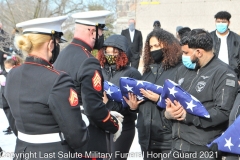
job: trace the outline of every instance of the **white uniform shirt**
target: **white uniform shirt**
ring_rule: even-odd
[[[222,36],[217,33],[217,32],[216,30],[216,35],[219,36],[217,37],[221,39],[221,42],[219,51],[218,58],[227,64],[229,64],[228,52],[227,39],[227,38],[229,34],[229,31],[227,35]]]

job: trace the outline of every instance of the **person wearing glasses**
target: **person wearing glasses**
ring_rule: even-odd
[[[129,60],[127,54],[128,45],[127,40],[124,36],[120,35],[112,35],[106,39],[103,45],[103,48],[98,51],[97,57],[100,62],[102,69],[102,73],[105,80],[110,82],[114,84],[119,87],[119,79],[122,77],[129,77],[134,78],[139,80],[141,79],[141,75],[138,70],[128,65]],[[127,159],[127,156],[123,157],[120,156],[120,153],[128,153],[129,151],[135,135],[135,121],[137,117],[136,113],[130,112],[129,107],[123,108],[123,104],[109,99],[108,99],[104,91],[104,102],[109,110],[116,111],[120,113],[124,116],[123,125],[123,129],[121,135],[117,141],[115,142],[112,141],[113,134],[110,134],[110,150],[113,155],[112,160],[120,160]]]
[[[76,13],[71,16],[75,19],[75,30],[74,37],[71,43],[65,48],[61,52],[59,56],[54,65],[57,69],[62,70],[68,73],[72,78],[77,89],[77,93],[79,97],[79,104],[83,106],[81,109],[90,121],[90,124],[88,128],[90,133],[90,139],[86,145],[84,146],[82,150],[78,150],[77,152],[93,152],[108,153],[107,147],[106,136],[110,133],[114,134],[114,141],[120,136],[122,128],[121,127],[121,121],[122,115],[116,112],[110,112],[107,108],[102,99],[103,95],[103,78],[101,68],[99,62],[91,53],[95,44],[99,42],[99,37],[102,36],[105,25],[105,18],[112,13],[103,9],[103,11],[92,11]],[[85,158],[100,158],[92,156],[94,157],[89,156]]]
[[[88,141],[89,137],[88,130],[82,118],[78,98],[74,84],[70,76],[64,72],[54,69],[52,65],[56,59],[60,50],[59,42],[61,42],[61,37],[63,34],[61,28],[62,23],[67,19],[67,16],[59,16],[61,17],[44,18],[40,18],[18,23],[16,26],[23,29],[23,34],[17,37],[15,41],[17,47],[27,56],[25,62],[21,65],[12,68],[8,74],[3,96],[3,108],[13,131],[17,138],[15,149],[15,155],[14,159],[40,159],[43,157],[49,159],[63,159],[64,153],[74,154],[74,149],[79,149]]]

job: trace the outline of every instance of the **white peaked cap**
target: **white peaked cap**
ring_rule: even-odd
[[[30,32],[39,33],[47,33],[52,34],[52,31],[61,32],[62,32],[61,26],[64,21],[69,17],[67,16],[57,16],[59,17],[42,18],[33,19],[31,20],[19,23],[15,26],[18,28],[22,28],[23,30],[23,34],[26,33],[32,33]]]
[[[91,25],[95,26],[99,24],[105,24],[105,20],[108,15],[113,14],[109,11],[105,10],[100,10],[98,11],[93,11],[81,12],[73,14],[72,13],[72,18],[74,18],[76,23],[78,23],[87,25]]]

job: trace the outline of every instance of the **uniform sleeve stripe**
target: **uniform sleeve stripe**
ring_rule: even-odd
[[[105,122],[110,118],[110,113],[109,111],[107,117],[102,121]]]

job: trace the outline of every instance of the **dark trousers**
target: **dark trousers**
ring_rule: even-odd
[[[112,157],[111,160],[126,160],[127,158],[127,153],[129,153],[130,148],[134,138],[135,134],[135,127],[128,130],[123,130],[120,136],[116,141],[117,142],[113,142],[113,134],[110,135],[110,152],[112,153]]]
[[[171,150],[165,150],[155,149],[151,149],[145,150],[145,149],[141,147],[143,158],[145,160],[157,160],[155,159],[164,160],[170,160],[170,158]]]

